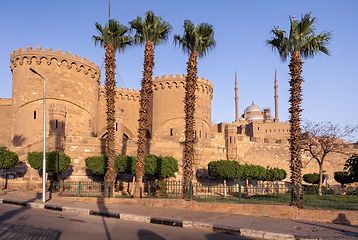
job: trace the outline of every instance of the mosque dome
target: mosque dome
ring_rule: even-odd
[[[254,115],[251,115],[246,119],[250,121],[251,119],[251,121],[254,120],[264,120],[264,117],[262,115],[256,114],[252,114]]]
[[[259,106],[258,106],[254,104],[251,105],[246,108],[246,113],[256,112],[260,112],[261,114],[262,110]]]

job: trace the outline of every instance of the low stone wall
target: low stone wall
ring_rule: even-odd
[[[317,210],[299,209],[295,207],[280,205],[243,204],[209,203],[202,203],[194,201],[186,201],[182,199],[134,199],[112,198],[86,198],[83,197],[79,198],[69,198],[74,201],[113,203],[112,204],[130,205],[141,206],[164,207],[181,209],[199,211],[218,212],[241,215],[246,215],[279,218],[300,220],[304,221],[323,222],[358,225],[358,211],[336,210]]]

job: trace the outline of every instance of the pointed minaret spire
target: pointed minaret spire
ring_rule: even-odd
[[[274,122],[279,122],[278,111],[278,90],[277,77],[277,73],[275,68],[275,78],[274,82],[275,96],[274,95],[275,103],[275,117]]]
[[[235,70],[235,90],[234,88],[235,92],[235,122],[238,122],[239,120],[239,116],[238,101],[239,97],[238,99],[238,88],[237,77],[237,73]]]
[[[111,1],[109,0],[109,21],[110,19],[110,5]]]

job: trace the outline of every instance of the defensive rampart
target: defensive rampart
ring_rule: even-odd
[[[53,105],[66,109],[65,124],[65,135],[74,136],[97,136],[97,118],[98,88],[100,81],[100,70],[94,63],[90,63],[86,58],[82,60],[77,54],[74,58],[70,52],[63,54],[60,49],[53,53],[50,48],[43,50],[37,46],[36,50],[29,47],[25,50],[22,48],[13,51],[10,56],[11,68],[13,75],[13,80],[12,113],[13,118],[12,127],[12,140],[14,145],[19,147],[28,145],[41,139],[43,127],[43,80],[28,69],[32,68],[44,77],[46,82],[46,107]],[[49,121],[46,121],[47,134],[50,128]],[[47,119],[50,119],[48,110],[46,114]]]
[[[180,76],[180,74],[173,75],[169,74],[168,76],[164,75],[153,79],[153,92],[151,104],[152,109],[149,124],[151,127],[152,138],[157,139],[163,139],[178,142],[182,142],[184,139],[184,103],[183,103],[185,92],[185,79],[186,75]],[[196,120],[196,124],[195,128],[197,133],[197,139],[205,144],[203,145],[210,145],[211,106],[211,102],[213,90],[213,84],[204,78],[197,77],[196,105],[196,110],[195,114]]]

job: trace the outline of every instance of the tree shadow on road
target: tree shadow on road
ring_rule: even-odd
[[[11,222],[11,218],[12,218],[19,214],[29,209],[26,206],[28,202],[33,202],[38,198],[34,198],[25,202],[15,201],[11,203],[22,207],[3,213],[0,217],[0,239],[52,239],[56,240],[60,239],[60,238],[62,232],[58,230],[50,228],[35,227],[22,223],[30,216],[28,215],[23,217],[15,221]],[[6,201],[11,202],[11,200],[3,200],[6,205]]]
[[[20,219],[14,222],[10,223],[1,223],[0,226],[0,239],[39,239],[58,240],[60,239],[62,232],[58,230],[51,228],[36,227],[29,225],[28,225],[21,223],[29,217],[30,216],[25,216]]]
[[[164,240],[166,239],[153,232],[148,230],[142,229],[138,231],[137,235],[139,240]]]
[[[347,224],[335,223],[334,222],[328,225],[327,223],[327,225],[316,223],[309,223],[301,221],[294,221],[296,222],[307,225],[317,227],[324,229],[336,231],[338,234],[342,235],[343,238],[348,237],[353,237],[358,239],[358,226],[348,225]],[[335,227],[335,224],[340,224],[341,226],[344,225],[344,227]]]
[[[103,201],[103,199],[99,198],[97,200],[98,209],[103,212],[108,212],[108,210]],[[111,240],[111,237],[105,220],[105,217],[102,216],[102,220],[105,231],[106,232],[107,240]]]

